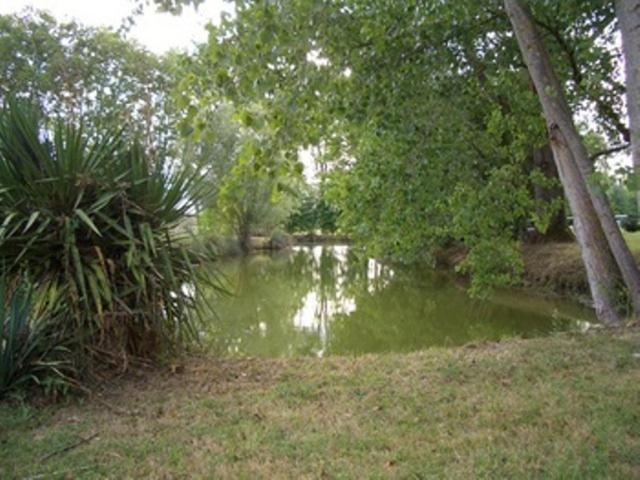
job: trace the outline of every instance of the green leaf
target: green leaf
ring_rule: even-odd
[[[92,230],[99,236],[101,237],[102,235],[98,229],[86,213],[81,209],[77,208],[76,210],[75,208],[75,214]]]

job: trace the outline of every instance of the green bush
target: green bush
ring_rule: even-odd
[[[335,233],[337,229],[337,220],[339,215],[338,211],[322,199],[318,199],[313,196],[308,196],[303,199],[297,210],[290,215],[287,221],[286,230],[290,233],[314,233],[319,230],[323,233]]]
[[[640,228],[639,220],[637,216],[633,215],[629,215],[623,220],[622,225],[623,229],[630,233],[637,232]]]
[[[0,323],[1,327],[0,348],[0,397],[18,388],[36,385],[43,387],[49,391],[65,390],[69,385],[70,378],[74,372],[68,357],[69,350],[65,345],[65,340],[56,329],[57,301],[55,297],[47,298],[37,295],[30,283],[22,279],[12,288],[7,286],[4,276],[0,278]]]
[[[271,236],[270,239],[271,248],[276,249],[282,249],[290,247],[293,243],[292,237],[285,232],[279,229],[276,229]]]
[[[178,225],[207,193],[202,178],[161,162],[153,164],[138,144],[126,140],[122,134],[106,133],[99,139],[86,139],[82,127],[58,124],[50,131],[45,130],[36,113],[22,106],[12,104],[0,113],[0,219],[0,263],[6,266],[11,280],[28,273],[30,278],[37,279],[36,288],[45,294],[58,297],[61,311],[56,317],[56,327],[61,335],[73,340],[75,365],[90,366],[94,360],[125,366],[132,356],[152,358],[197,337],[197,321],[200,317],[196,301],[199,287],[209,279],[200,265],[214,260],[214,251],[193,248]]]
[[[242,255],[242,250],[238,240],[234,237],[230,236],[222,236],[213,234],[205,231],[205,232],[194,236],[193,242],[194,248],[208,250],[213,249],[215,252],[218,258],[234,257]]]

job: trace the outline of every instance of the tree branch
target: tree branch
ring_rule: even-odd
[[[595,161],[598,157],[609,155],[626,149],[631,145],[627,143],[628,144],[624,144],[613,146],[609,148],[599,151],[590,156],[591,161]]]
[[[535,23],[552,35],[565,54],[571,68],[573,80],[579,86],[583,80],[583,76],[575,56],[575,49],[569,45],[561,33],[551,25],[535,17]]]
[[[577,88],[582,89],[583,87],[584,77],[580,69],[575,49],[567,40],[559,30],[552,25],[536,17],[534,22],[550,34],[554,38],[566,57],[570,67],[571,72],[571,76]],[[611,105],[604,102],[600,96],[594,96],[587,92],[588,95],[595,104],[599,114],[607,118],[622,137],[625,142],[630,142],[630,132],[628,128],[614,110]]]

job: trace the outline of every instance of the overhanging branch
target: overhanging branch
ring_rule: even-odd
[[[598,157],[609,155],[626,149],[631,145],[627,143],[628,144],[624,144],[613,146],[608,148],[597,152],[590,156],[591,161],[595,161]]]

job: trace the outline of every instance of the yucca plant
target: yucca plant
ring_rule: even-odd
[[[67,388],[74,373],[71,362],[67,357],[70,351],[65,345],[66,341],[58,332],[56,326],[57,305],[54,298],[46,298],[38,295],[29,281],[24,278],[14,286],[8,286],[4,276],[0,276],[0,324],[2,328],[0,338],[0,398],[13,390],[32,385],[37,385],[48,389],[63,390]],[[55,303],[48,303],[51,299]]]
[[[14,278],[26,272],[36,280],[36,287],[60,298],[64,308],[59,327],[78,346],[73,353],[85,364],[88,358],[109,359],[124,363],[132,356],[148,358],[197,337],[196,323],[199,313],[194,293],[204,282],[211,283],[212,278],[201,265],[215,260],[212,251],[192,248],[178,231],[181,221],[194,211],[194,206],[208,191],[200,177],[158,162],[152,163],[141,148],[120,133],[106,133],[100,139],[87,139],[81,126],[58,124],[49,131],[44,129],[34,110],[13,103],[0,114],[0,259]]]

